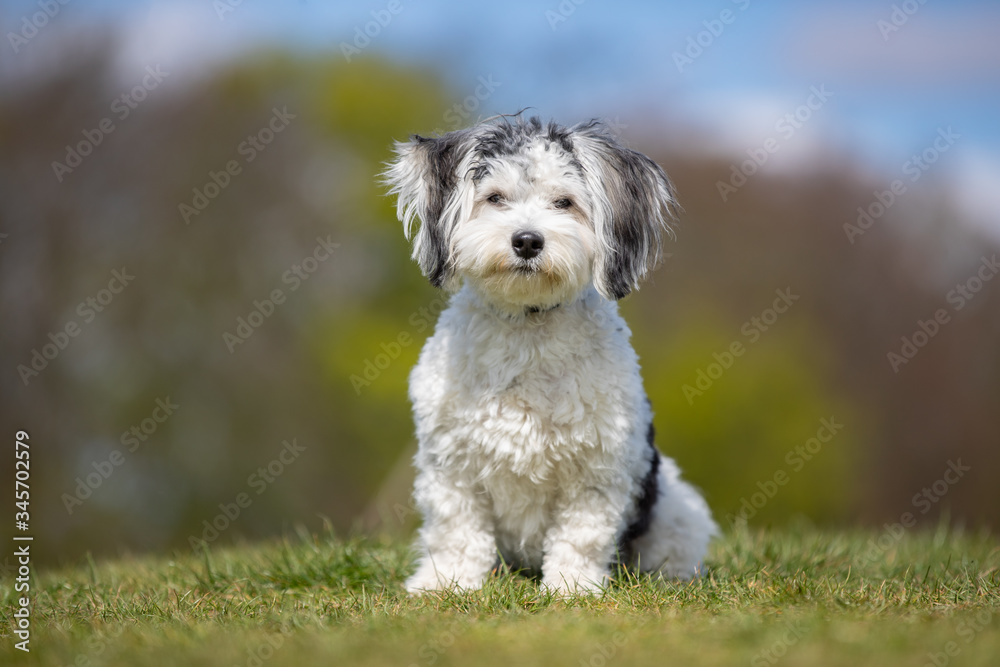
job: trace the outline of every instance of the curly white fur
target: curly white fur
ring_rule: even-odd
[[[640,569],[686,579],[697,574],[715,526],[706,503],[694,488],[681,480],[676,464],[651,446],[651,417],[629,331],[614,302],[634,287],[655,261],[673,197],[667,176],[647,158],[620,146],[594,122],[568,129],[519,119],[488,123],[436,139],[417,138],[397,147],[398,157],[385,172],[409,234],[420,217],[413,254],[434,284],[457,290],[412,371],[410,390],[419,442],[415,499],[424,517],[416,572],[406,582],[411,593],[448,587],[478,588],[501,558],[509,564],[541,570],[543,583],[565,593],[603,588],[617,559]],[[544,241],[538,252],[518,251],[512,239],[527,231]]]

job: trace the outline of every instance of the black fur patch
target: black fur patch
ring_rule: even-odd
[[[651,239],[650,227],[660,205],[655,193],[657,186],[655,174],[662,173],[659,167],[648,158],[636,152],[622,149],[618,154],[617,170],[621,177],[618,181],[619,188],[616,192],[610,188],[608,193],[615,210],[613,224],[615,253],[606,268],[609,288],[616,298],[621,299],[630,292],[638,277],[644,274],[650,262],[649,254],[655,241]]]
[[[425,236],[422,245],[423,251],[418,261],[433,286],[441,287],[449,271],[447,239],[444,234],[441,219],[447,201],[456,185],[456,168],[462,157],[457,147],[465,137],[465,132],[453,132],[438,138],[427,138],[416,135],[413,137],[428,163],[429,177],[426,182],[427,192],[427,203],[426,210],[421,212],[422,232]]]
[[[648,532],[652,519],[652,511],[659,494],[659,479],[660,455],[655,445],[655,429],[651,420],[647,433],[647,440],[651,457],[650,466],[642,481],[640,492],[635,500],[636,516],[619,540],[619,558],[624,565],[632,562],[634,556],[633,541]]]
[[[489,128],[478,140],[475,149],[478,156],[485,161],[493,158],[516,154],[522,150],[529,140],[539,134],[542,129],[541,121],[535,116],[527,120],[518,117],[516,122],[500,122]]]
[[[524,118],[518,115],[513,123],[507,119],[490,127],[478,140],[475,147],[477,163],[473,170],[473,180],[478,181],[489,173],[490,163],[494,159],[518,154],[534,139],[541,137],[550,145],[557,145],[570,156],[574,162],[571,130],[550,122],[544,126],[538,117]]]
[[[588,173],[592,185],[604,189],[610,209],[602,231],[609,250],[600,268],[604,295],[618,300],[629,294],[656,262],[659,256],[660,237],[665,228],[673,197],[670,181],[660,167],[645,155],[621,146],[601,123],[594,121],[573,128],[577,134],[588,138],[592,143],[582,150],[589,151],[591,160],[600,164],[595,173]]]

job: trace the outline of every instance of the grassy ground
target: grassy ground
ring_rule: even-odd
[[[1000,539],[983,534],[971,535],[945,530],[913,534],[823,532],[801,527],[776,531],[736,530],[714,544],[703,579],[685,585],[627,576],[598,598],[558,600],[540,591],[534,581],[508,574],[492,579],[482,592],[409,599],[400,586],[411,560],[403,543],[304,535],[276,543],[160,558],[124,560],[40,574],[35,581],[30,654],[14,649],[12,574],[2,581],[0,664],[244,666],[313,665],[608,665],[931,665],[1000,665]]]

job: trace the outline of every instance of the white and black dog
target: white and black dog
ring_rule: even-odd
[[[677,465],[654,448],[652,416],[627,328],[615,302],[629,293],[656,263],[675,199],[666,174],[649,158],[619,145],[604,126],[595,121],[567,128],[517,116],[495,118],[469,129],[399,143],[385,174],[408,238],[414,237],[413,256],[433,285],[455,291],[411,374],[410,391],[419,442],[415,499],[423,516],[417,570],[405,584],[410,592],[456,587],[477,589],[499,561],[541,571],[543,584],[563,592],[600,590],[616,563],[686,579],[696,575],[716,526],[703,497],[680,477]]]

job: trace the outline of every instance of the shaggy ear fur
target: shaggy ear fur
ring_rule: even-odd
[[[673,217],[674,197],[673,188],[663,170],[654,162],[642,154],[620,146],[599,122],[592,122],[574,127],[571,134],[574,152],[582,165],[585,181],[594,198],[593,219],[599,243],[595,259],[594,283],[599,292],[608,299],[620,299],[630,293],[660,258],[662,233],[671,233],[668,223]]]
[[[413,256],[423,273],[436,288],[444,285],[452,273],[449,258],[450,233],[457,222],[462,208],[457,193],[468,176],[458,169],[471,147],[469,130],[447,133],[440,138],[427,138],[415,135],[407,142],[397,142],[395,148],[396,158],[390,162],[382,175],[392,194],[398,195],[397,214],[402,222],[407,239],[413,238]],[[414,220],[420,218],[420,225],[414,236]]]

